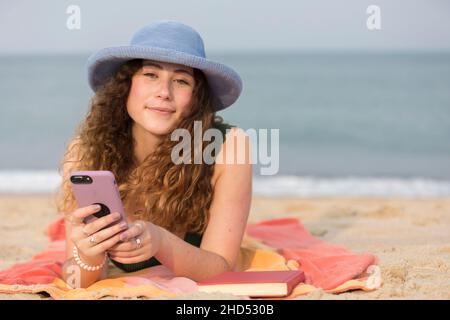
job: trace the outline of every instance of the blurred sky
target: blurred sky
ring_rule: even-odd
[[[226,0],[209,1],[205,0],[136,0],[118,1],[58,0],[28,1],[18,0],[12,1],[0,0],[0,53],[88,53],[103,47],[128,44],[133,32],[145,24],[158,19],[172,19],[184,22],[198,30],[204,39],[207,52],[277,51],[332,50],[450,50],[450,0],[316,0],[312,1],[284,0],[271,1],[261,0],[230,1]],[[381,7],[381,30],[369,31],[366,26],[367,7],[372,4]],[[70,30],[65,26],[68,15],[66,10],[69,5],[78,5],[81,10],[81,30]]]

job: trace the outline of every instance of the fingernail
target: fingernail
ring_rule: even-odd
[[[120,240],[123,241],[127,238],[127,235],[124,233],[120,235]]]
[[[127,227],[127,223],[125,222],[121,222],[119,225],[120,228],[123,229]]]
[[[113,213],[113,218],[116,219],[120,218],[120,214],[118,212],[114,212],[116,213]]]
[[[96,210],[100,210],[101,208],[101,206],[99,205],[93,205],[93,209]]]

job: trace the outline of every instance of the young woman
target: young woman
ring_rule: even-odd
[[[128,46],[105,48],[90,57],[88,61],[89,82],[95,93],[88,113],[68,147],[62,163],[63,182],[60,189],[58,208],[66,217],[67,259],[63,267],[63,279],[67,281],[74,267],[79,267],[79,285],[84,288],[107,276],[108,259],[123,271],[131,272],[159,264],[166,266],[177,276],[184,276],[198,281],[235,268],[251,204],[252,172],[249,140],[242,130],[226,124],[215,113],[233,104],[239,97],[242,87],[241,79],[232,69],[222,64],[206,59],[202,40],[199,34],[189,26],[175,21],[157,21],[137,31]],[[69,180],[70,173],[76,170],[108,170],[114,172],[124,206],[128,225],[121,222],[107,228],[120,217],[113,213],[88,224],[83,224],[83,219],[99,210],[93,206],[77,208]],[[175,164],[171,156],[172,150],[180,141],[172,141],[171,134],[175,129],[187,129],[194,141],[194,124],[197,120],[201,123],[203,132],[210,128],[218,128],[223,134],[224,143],[215,156],[226,161]],[[244,155],[244,163],[236,161]],[[205,150],[206,142],[202,142],[201,149]]]

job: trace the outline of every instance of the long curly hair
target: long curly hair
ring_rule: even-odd
[[[71,170],[111,170],[115,176],[125,209],[129,204],[140,209],[135,212],[127,212],[136,218],[150,221],[173,232],[204,232],[208,221],[213,192],[211,181],[215,165],[204,163],[196,165],[191,157],[191,164],[173,164],[171,157],[172,148],[179,142],[170,140],[171,132],[164,136],[154,151],[139,165],[134,154],[135,142],[132,135],[132,120],[127,111],[126,104],[131,85],[131,78],[142,66],[143,59],[134,59],[123,64],[114,75],[107,80],[90,101],[90,108],[85,118],[78,127],[72,140],[71,148],[67,148],[58,170],[62,176],[62,169],[69,159],[68,155],[76,148],[78,157],[70,166]],[[193,90],[193,104],[190,114],[181,120],[173,129],[182,128],[187,129],[191,135],[191,146],[194,146],[194,121],[201,121],[203,130],[211,128],[218,124],[223,123],[223,119],[215,114],[213,100],[205,76],[200,70],[194,69],[195,86]],[[64,176],[56,198],[58,212],[68,213],[77,207],[69,180]],[[202,140],[201,148],[203,152],[206,145]]]

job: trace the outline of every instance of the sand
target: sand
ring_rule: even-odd
[[[378,257],[384,283],[380,289],[372,292],[365,292],[360,290],[338,294],[326,294],[320,289],[298,299],[450,299],[450,198],[424,199],[345,198],[272,198],[254,197],[249,222],[256,222],[263,219],[283,217],[298,217],[312,234],[326,241],[346,247],[355,252],[370,252]],[[35,254],[46,248],[48,242],[45,232],[47,225],[59,217],[54,208],[51,195],[0,195],[0,270],[15,263],[28,260]],[[192,294],[182,296],[186,299],[228,299],[233,297],[228,295],[219,295]],[[0,295],[0,299],[44,299],[40,296],[28,294]]]

